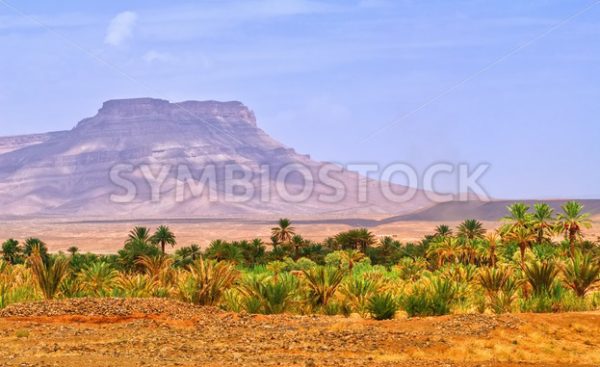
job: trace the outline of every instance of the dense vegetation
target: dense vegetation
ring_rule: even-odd
[[[133,228],[119,254],[104,256],[80,253],[76,247],[69,248],[68,253],[49,254],[45,242],[35,238],[26,239],[23,243],[10,239],[3,243],[0,264],[0,309],[11,303],[67,297],[168,297],[198,304],[222,307],[227,310],[269,314],[286,312],[336,314],[356,313],[377,319],[391,319],[401,309],[411,316],[472,312],[552,312],[600,309],[600,292],[595,291],[600,282],[600,243],[583,239],[582,230],[591,227],[591,221],[578,202],[568,202],[557,215],[547,204],[537,204],[532,208],[520,202],[510,206],[500,228],[487,231],[479,220],[465,220],[456,229],[442,224],[419,242],[402,244],[390,237],[378,238],[364,228],[348,230],[318,243],[304,239],[294,228],[288,219],[283,219],[271,230],[272,238],[268,245],[259,239],[231,242],[216,239],[203,251],[197,244],[178,248],[173,256],[165,254],[166,246],[177,246],[176,237],[167,226],[161,226],[153,233],[146,227]]]

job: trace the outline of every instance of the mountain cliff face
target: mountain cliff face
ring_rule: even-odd
[[[0,139],[0,202],[4,215],[33,217],[50,215],[111,218],[118,217],[143,218],[233,216],[252,214],[325,214],[352,215],[369,213],[402,214],[427,206],[421,194],[409,203],[401,204],[390,202],[382,196],[375,181],[367,182],[368,200],[358,200],[358,183],[362,178],[353,172],[337,169],[332,165],[314,161],[277,142],[258,127],[253,112],[240,102],[191,101],[174,103],[159,99],[141,98],[106,101],[95,116],[81,121],[70,131]],[[313,177],[308,183],[314,188],[301,202],[291,202],[280,194],[278,173],[290,164],[304,167]],[[327,176],[346,186],[344,197],[332,203],[322,201],[319,195],[332,193],[332,185],[324,182],[328,179],[317,174],[326,167],[332,169]],[[300,193],[307,184],[302,176],[294,172],[286,176],[283,192]],[[211,177],[211,168],[215,171],[214,178],[201,194],[190,185],[191,179],[197,184],[202,177]],[[228,188],[241,174],[247,183],[233,186],[234,197],[227,197]],[[395,186],[393,191],[403,191],[403,187]],[[255,194],[243,196],[250,188]]]

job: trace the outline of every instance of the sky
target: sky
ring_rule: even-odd
[[[239,100],[255,111],[259,126],[279,141],[316,159],[343,164],[373,162],[383,166],[397,161],[411,164],[421,172],[436,162],[466,163],[473,167],[486,162],[490,167],[479,182],[495,198],[600,198],[600,2],[596,0],[533,0],[529,1],[459,0],[455,1],[367,0],[326,1],[312,0],[125,1],[60,1],[0,0],[0,136],[72,129],[80,119],[94,115],[105,99],[151,97],[173,100]],[[441,176],[440,189],[454,190],[455,175]]]

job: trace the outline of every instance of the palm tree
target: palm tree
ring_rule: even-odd
[[[291,221],[286,218],[281,218],[278,222],[278,226],[272,228],[272,234],[273,238],[277,240],[278,243],[289,243],[295,234],[295,228],[291,226]]]
[[[553,228],[553,214],[554,210],[546,203],[538,203],[534,205],[534,212],[531,218],[531,223],[536,233],[537,237],[536,243],[540,244],[545,241],[550,241],[552,236]]]
[[[205,253],[209,259],[213,259],[220,262],[223,261],[238,264],[242,263],[244,261],[244,257],[242,252],[242,248],[236,243],[232,243],[224,241],[218,239],[211,242]]]
[[[68,248],[67,252],[68,252],[72,255],[70,256],[74,256],[79,252],[79,248],[75,246],[72,246]]]
[[[536,260],[528,264],[524,269],[525,278],[532,288],[535,295],[541,295],[549,292],[553,284],[559,273],[559,269],[556,263],[549,261],[540,262]]]
[[[575,257],[569,260],[564,269],[564,274],[565,284],[575,292],[578,297],[584,297],[587,292],[596,288],[596,287],[600,282],[600,264],[589,255],[583,255],[581,252],[577,251]]]
[[[500,236],[498,235],[498,231],[492,231],[494,232],[489,232],[485,237],[489,247],[489,257],[492,267],[496,267],[496,252],[497,246],[500,240]]]
[[[162,253],[165,254],[165,247],[167,243],[173,247],[176,245],[176,238],[173,232],[167,226],[161,225],[157,229],[153,236],[150,239],[151,243],[155,245],[160,244]]]
[[[189,274],[186,275],[186,279],[178,285],[180,297],[184,300],[196,304],[210,306],[217,304],[225,291],[233,286],[239,276],[239,272],[235,268],[233,264],[225,262],[221,262],[217,263],[200,258],[189,266]]]
[[[56,294],[59,290],[61,284],[67,275],[69,270],[69,260],[63,257],[58,257],[53,260],[49,259],[45,260],[42,256],[39,247],[35,246],[34,245],[29,261],[32,273],[45,299],[53,299]]]
[[[583,205],[574,201],[569,201],[562,206],[563,213],[559,213],[557,217],[557,230],[568,238],[570,246],[570,252],[571,258],[575,258],[575,242],[582,237],[582,228],[591,228],[592,224],[588,213],[582,213]]]
[[[150,231],[147,227],[136,226],[129,232],[128,237],[126,241],[126,244],[131,244],[135,242],[142,243],[147,245],[150,241],[151,238]]]
[[[516,226],[504,234],[504,239],[507,241],[516,243],[519,246],[521,258],[521,268],[525,270],[525,252],[528,247],[530,247],[532,242],[536,240],[536,233],[529,228],[524,226]]]
[[[308,292],[308,296],[313,305],[317,307],[325,307],[333,297],[344,278],[345,272],[341,269],[331,268],[322,266],[320,267],[314,268],[307,270],[303,270],[303,272],[307,282]]]
[[[335,239],[343,248],[347,248],[360,249],[361,252],[366,253],[367,249],[372,245],[376,243],[376,239],[374,235],[369,231],[365,228],[360,228],[356,229],[352,229],[346,232],[342,232],[336,235]]]
[[[18,241],[14,239],[9,239],[2,244],[2,258],[6,261],[12,264],[16,264],[16,263],[20,262],[21,255],[22,249]]]
[[[502,232],[507,232],[514,227],[529,227],[531,220],[531,213],[529,213],[530,207],[523,203],[515,203],[515,204],[508,206],[509,215],[502,218],[502,219],[506,224],[503,228]]]
[[[348,249],[350,250],[345,250],[340,252],[340,268],[345,261],[348,265],[348,271],[352,271],[353,268],[356,262],[357,262],[364,258],[365,256],[363,253],[353,249]]]
[[[294,255],[295,259],[299,259],[300,248],[304,246],[305,246],[306,242],[301,235],[294,235],[291,239],[290,243],[291,243],[294,249]]]
[[[458,256],[460,252],[459,244],[457,239],[453,237],[448,237],[444,238],[440,238],[437,242],[436,240],[428,250],[427,255],[429,258],[433,258],[437,259],[437,264],[439,268],[444,264],[449,261],[453,261],[458,262]]]
[[[34,249],[37,249],[39,252],[39,254],[44,261],[48,261],[48,249],[46,244],[41,240],[37,238],[27,238],[24,243],[23,249],[23,253],[27,258],[33,254]]]
[[[480,239],[484,238],[486,231],[483,227],[483,224],[479,221],[475,219],[467,219],[460,224],[457,229],[458,236],[468,240],[470,242],[476,239]]]
[[[111,267],[111,265],[105,262],[95,262],[83,269],[79,275],[78,279],[82,284],[84,289],[95,296],[100,297],[107,296],[114,285],[119,273]]]
[[[450,237],[454,234],[452,230],[448,225],[442,224],[436,227],[434,231],[434,237],[442,237],[442,238],[446,237]]]
[[[176,251],[175,256],[175,265],[183,267],[187,266],[193,262],[201,256],[201,250],[200,246],[196,244],[193,244],[189,246],[182,247]]]

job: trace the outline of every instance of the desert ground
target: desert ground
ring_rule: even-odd
[[[154,228],[161,224],[168,225],[176,235],[179,247],[194,244],[206,246],[215,239],[233,240],[260,238],[270,243],[270,230],[275,224],[278,217],[249,219],[241,218],[220,219],[216,218],[199,219],[107,220],[83,220],[79,218],[22,220],[4,220],[0,226],[0,239],[14,238],[20,240],[30,237],[36,237],[45,241],[51,251],[64,251],[75,245],[82,251],[102,254],[113,253],[122,247],[129,231],[134,226],[140,225]],[[438,224],[458,225],[460,221],[388,221],[381,217],[353,219],[341,218],[295,218],[290,216],[297,233],[310,240],[319,241],[342,231],[357,227],[366,227],[377,236],[391,236],[403,242],[420,240],[425,235],[431,233]],[[595,226],[590,230],[585,230],[586,239],[595,240],[600,234],[600,226]],[[497,228],[501,222],[493,221],[483,221],[485,229]],[[593,223],[600,223],[600,216],[594,216]]]
[[[10,306],[0,312],[0,366],[62,366],[67,367],[98,366],[388,366],[597,366],[600,362],[600,312],[553,314],[515,314],[498,316],[474,314],[408,319],[402,316],[392,321],[365,320],[358,317],[273,315],[265,316],[226,313],[212,308],[202,308],[172,301],[153,299],[79,299]]]
[[[200,219],[138,220],[103,221],[91,220],[81,221],[76,219],[66,220],[35,220],[5,221],[0,228],[0,239],[14,238],[20,240],[30,237],[36,237],[45,241],[51,251],[64,251],[72,246],[77,246],[82,252],[113,253],[122,247],[128,233],[132,227],[140,225],[154,228],[161,224],[167,224],[177,236],[177,241],[180,246],[195,244],[206,246],[215,239],[236,240],[260,238],[269,244],[271,230],[278,218],[268,218],[255,220],[235,219]],[[354,227],[367,227],[377,236],[391,236],[402,241],[416,241],[432,231],[440,222],[405,221],[382,224],[377,223],[378,219],[301,219],[292,221],[297,233],[310,240],[318,241]],[[495,228],[499,223],[484,221],[486,228]],[[443,222],[450,225],[458,225],[459,222]]]

